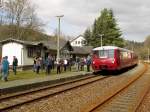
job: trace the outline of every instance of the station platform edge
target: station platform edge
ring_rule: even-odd
[[[0,86],[0,95],[2,95],[14,93],[27,90],[39,87],[47,86],[53,84],[55,84],[61,82],[65,82],[63,81],[74,79],[79,77],[83,77],[85,75],[89,75],[93,73],[91,72],[80,71],[78,72],[72,72],[68,74],[68,73],[57,74],[55,75],[51,75],[44,77],[29,79],[25,79],[19,80],[9,81],[5,83],[2,83]]]

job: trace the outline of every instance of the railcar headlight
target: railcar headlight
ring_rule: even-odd
[[[116,59],[112,59],[112,63],[114,64],[115,60]]]
[[[113,65],[114,64],[114,60],[112,60]]]
[[[95,61],[93,61],[93,64],[95,64]]]

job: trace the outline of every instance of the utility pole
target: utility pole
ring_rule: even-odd
[[[4,1],[0,0],[0,7],[2,7],[2,2]]]
[[[99,34],[101,42],[101,48],[103,45],[102,40],[103,42],[102,37],[102,36],[105,34]]]
[[[150,60],[149,59],[149,47],[148,50],[148,64]]]
[[[3,4],[4,6],[3,0],[0,0],[0,26],[2,24],[3,20],[2,21],[3,17]]]
[[[60,45],[59,47],[60,43],[59,45],[60,41],[59,43],[60,35],[60,19],[65,15],[60,15],[55,17],[59,18],[58,19],[58,29],[57,42],[57,60],[56,58],[57,62],[58,62],[60,58]]]

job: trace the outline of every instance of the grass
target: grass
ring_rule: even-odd
[[[43,77],[50,76],[45,73],[45,70],[40,71],[42,70],[40,70],[39,74],[36,74],[36,72],[34,72],[31,70],[28,70],[24,71],[17,71],[17,73],[15,76],[14,74],[11,70],[8,77],[8,81],[11,81],[25,79],[31,79],[41,77]],[[56,70],[51,70],[51,71],[50,75],[55,75],[56,74]],[[0,83],[4,83],[4,81],[0,80]],[[1,75],[0,78],[1,80]]]
[[[8,77],[8,82],[11,81],[17,80],[28,79],[32,79],[36,78],[45,77],[52,75],[56,75],[57,73],[56,74],[56,69],[53,70],[52,69],[50,75],[47,75],[45,72],[45,70],[40,70],[39,74],[37,74],[34,72],[33,71],[33,70],[19,71],[18,69],[17,74],[18,75],[14,75],[14,74],[11,70]],[[68,74],[72,72],[76,71],[76,69],[74,65],[72,68],[72,71],[67,70],[67,72],[64,72],[62,69],[63,72],[62,73]],[[7,82],[2,81],[1,78],[1,73],[0,75],[0,84],[5,83]],[[86,71],[86,65],[84,68],[84,71]]]
[[[20,80],[25,79],[32,79],[41,77],[45,77],[50,76],[46,74],[44,69],[42,72],[41,69],[39,74],[37,74],[31,70],[27,70],[25,71],[17,71],[17,75],[14,75],[14,74],[11,70],[8,77],[8,81]],[[71,72],[68,70],[66,71],[68,72],[64,72],[64,71],[61,73],[67,73],[65,74],[70,73],[71,73],[73,71],[75,71],[75,67],[72,67],[72,71]],[[56,69],[52,70],[51,71],[50,75],[56,75]],[[5,82],[1,80],[1,73],[0,75],[0,84],[5,83]],[[87,68],[83,69],[86,70],[86,69]]]
[[[30,70],[26,70],[28,71],[17,71],[17,75],[14,75],[14,74],[11,70],[8,77],[8,81],[11,81],[25,79],[30,79],[40,77],[44,77],[47,75],[43,72],[42,72],[38,74],[37,74],[34,72]],[[5,82],[1,80],[0,79],[0,84]],[[1,77],[0,76],[0,78],[1,78]]]

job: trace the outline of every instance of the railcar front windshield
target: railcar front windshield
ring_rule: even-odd
[[[108,50],[99,50],[99,58],[114,58],[114,50],[110,50],[112,49]]]

